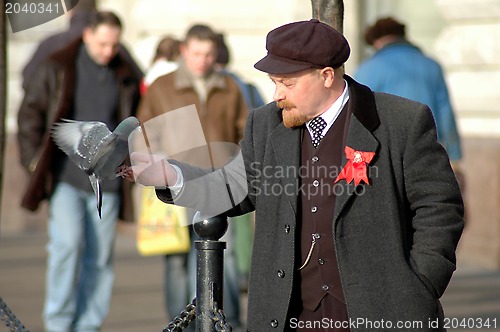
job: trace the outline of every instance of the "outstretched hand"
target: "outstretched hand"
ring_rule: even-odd
[[[174,185],[177,180],[177,172],[165,158],[160,156],[137,152],[133,152],[130,156],[133,166],[121,170],[117,175],[129,181],[138,183],[146,186],[165,187]]]

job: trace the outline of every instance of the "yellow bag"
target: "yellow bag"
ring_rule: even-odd
[[[145,255],[173,254],[190,252],[190,239],[189,230],[187,225],[186,208],[164,203],[157,198],[154,188],[144,188],[141,194],[141,206],[137,229],[137,247],[140,254]]]

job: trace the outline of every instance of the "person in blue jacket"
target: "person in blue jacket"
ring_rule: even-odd
[[[378,19],[375,24],[367,29],[365,35],[365,41],[377,51],[372,56],[360,64],[355,74],[355,79],[359,82],[366,85],[375,91],[393,94],[423,103],[429,106],[434,116],[440,142],[445,148],[454,167],[461,158],[462,154],[459,135],[442,68],[438,62],[426,55],[417,47],[406,39],[405,30],[405,25],[390,17]]]

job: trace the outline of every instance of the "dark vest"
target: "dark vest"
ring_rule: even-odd
[[[315,310],[325,296],[333,296],[345,306],[345,301],[341,285],[339,271],[337,263],[333,238],[333,220],[336,197],[336,186],[334,182],[341,169],[344,142],[349,118],[348,109],[346,105],[317,148],[313,147],[308,130],[304,129],[301,154],[301,202],[300,245],[301,261],[299,267],[309,258],[307,265],[300,272],[300,286],[302,303],[303,307],[311,311]],[[316,243],[311,251],[313,239]]]

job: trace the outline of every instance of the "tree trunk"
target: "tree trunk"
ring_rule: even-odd
[[[343,32],[344,8],[343,0],[311,0],[312,8],[312,18],[315,18],[322,22],[327,24],[333,27],[342,34]]]

